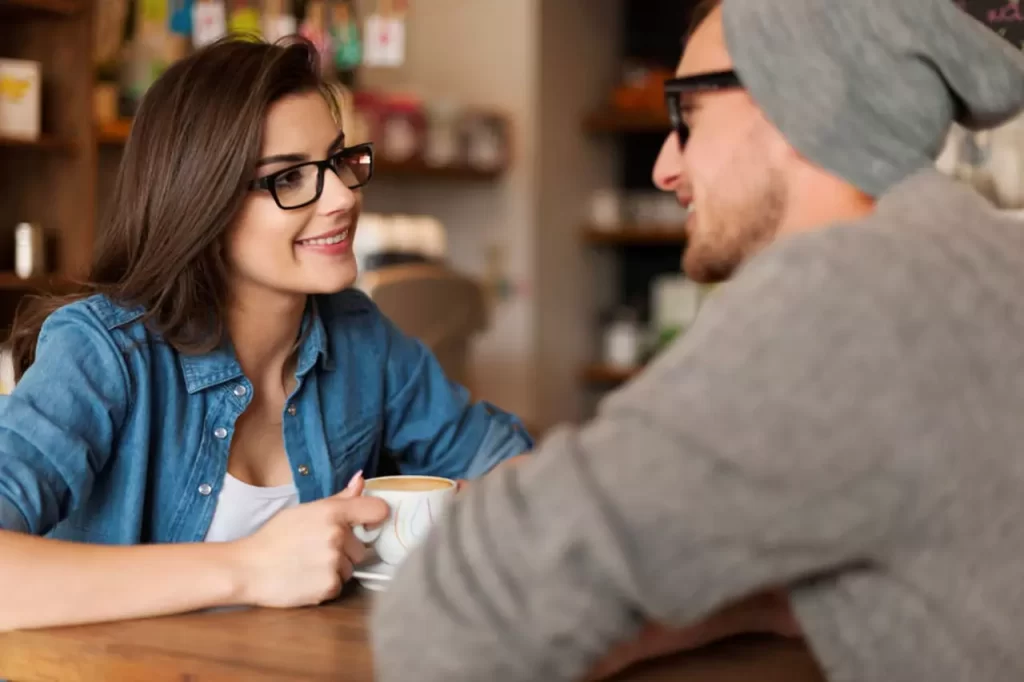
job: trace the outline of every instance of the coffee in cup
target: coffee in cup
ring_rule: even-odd
[[[392,476],[367,480],[364,485],[364,490],[381,491],[418,491],[441,490],[451,487],[454,483],[448,479],[420,476]]]
[[[397,566],[406,556],[427,535],[434,524],[441,516],[456,493],[457,485],[454,480],[432,476],[398,475],[365,480],[363,495],[376,497],[385,501],[390,507],[390,517],[379,526],[369,529],[362,526],[354,526],[354,533],[361,542],[372,546],[380,559],[389,565]]]

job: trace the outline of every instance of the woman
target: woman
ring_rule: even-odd
[[[372,176],[372,149],[365,145],[346,147],[331,89],[321,76],[314,49],[304,42],[284,47],[229,39],[177,63],[150,89],[138,113],[119,173],[110,218],[99,239],[87,296],[49,301],[16,324],[13,348],[20,383],[0,407],[0,585],[19,587],[0,591],[0,630],[148,616],[223,605],[297,606],[335,596],[363,552],[350,525],[383,521],[388,509],[378,500],[360,497],[363,471],[373,471],[382,448],[396,455],[404,472],[473,479],[533,445],[515,418],[489,406],[470,403],[464,390],[449,384],[429,351],[394,328],[365,296],[349,288],[357,275],[351,247],[361,202],[360,189]]]

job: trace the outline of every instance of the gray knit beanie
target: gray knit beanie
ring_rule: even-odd
[[[1024,109],[1024,54],[959,8],[953,0],[723,0],[723,16],[727,46],[740,79],[764,113],[802,155],[873,196],[879,196],[907,176],[934,163],[953,120],[971,129],[991,128],[1005,122]]]

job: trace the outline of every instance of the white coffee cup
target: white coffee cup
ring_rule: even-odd
[[[444,512],[457,491],[457,484],[454,480],[438,477],[410,475],[399,475],[369,479],[364,484],[363,495],[380,498],[389,505],[391,512],[388,519],[378,526],[368,529],[362,526],[354,526],[354,534],[361,542],[372,546],[379,558],[386,564],[397,566],[426,536],[432,527]]]

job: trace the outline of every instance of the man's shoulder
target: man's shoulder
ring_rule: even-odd
[[[896,374],[930,373],[940,366],[949,370],[966,362],[991,362],[992,348],[1014,349],[1024,333],[1024,304],[1017,293],[1024,287],[1024,226],[1007,219],[969,190],[939,182],[950,194],[944,198],[926,187],[921,197],[929,206],[917,206],[909,193],[880,201],[875,211],[862,219],[780,239],[751,259],[702,306],[697,322],[683,337],[675,357],[682,362],[696,350],[704,363],[708,355],[762,356],[764,361],[785,364],[791,372],[826,372],[859,380],[873,375],[881,386],[896,381]]]
[[[748,262],[744,275],[805,277],[815,279],[822,295],[833,292],[851,300],[860,297],[921,300],[937,292],[989,288],[997,280],[1001,288],[1024,286],[1024,222],[1015,221],[998,211],[972,189],[952,179],[928,172],[908,179],[880,199],[875,210],[859,219],[783,238]]]

